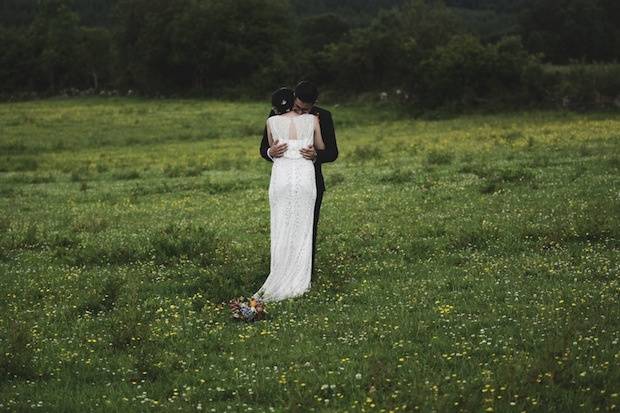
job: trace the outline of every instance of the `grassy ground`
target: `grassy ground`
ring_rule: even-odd
[[[233,322],[224,301],[255,292],[269,273],[269,164],[257,155],[267,104],[96,98],[0,104],[0,410],[19,411],[344,411],[616,411],[620,409],[620,284],[620,115],[538,112],[470,116],[434,121],[411,120],[386,107],[332,106],[341,156],[335,163],[323,166],[327,186],[319,227],[317,261],[319,276],[307,296],[269,305],[270,319],[250,325]]]

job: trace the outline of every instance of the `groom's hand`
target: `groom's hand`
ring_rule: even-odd
[[[313,146],[314,145],[308,145],[310,146],[300,149],[300,152],[304,158],[313,161],[316,159],[317,154]]]
[[[287,149],[287,144],[285,143],[279,144],[279,140],[275,140],[273,144],[269,149],[268,147],[268,155],[269,155],[273,158],[281,157]]]

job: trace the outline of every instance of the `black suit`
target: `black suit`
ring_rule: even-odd
[[[312,273],[315,282],[316,280],[316,275],[314,275],[314,266],[316,246],[316,237],[320,208],[325,188],[324,180],[321,167],[322,163],[332,162],[336,160],[338,156],[338,152],[332,116],[330,112],[319,107],[314,106],[309,113],[319,117],[321,132],[325,148],[324,150],[315,149],[317,153],[317,158],[314,164],[315,168],[315,175],[317,190],[317,195],[314,213],[313,238],[312,253]],[[265,159],[272,162],[267,153],[269,146],[266,127],[265,126],[260,148],[260,154]],[[273,109],[268,116],[270,117],[275,115]]]

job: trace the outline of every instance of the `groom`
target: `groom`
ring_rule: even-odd
[[[300,150],[303,157],[314,162],[317,194],[314,212],[312,256],[312,272],[314,281],[316,281],[316,276],[314,269],[317,227],[322,199],[325,188],[321,167],[322,163],[332,162],[336,160],[338,156],[338,151],[332,117],[330,112],[315,105],[318,97],[318,90],[315,85],[307,81],[301,81],[294,90],[295,98],[293,109],[296,113],[301,114],[309,113],[319,118],[320,128],[325,147],[324,151],[316,149],[311,145]],[[269,146],[266,127],[265,128],[260,148],[260,153],[262,157],[271,162],[274,158],[281,157],[287,149],[286,143],[279,144],[277,140],[274,142],[273,146]],[[275,115],[273,109],[268,116],[270,117]]]

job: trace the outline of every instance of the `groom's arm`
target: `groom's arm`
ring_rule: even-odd
[[[263,136],[260,147],[260,153],[263,158],[268,161],[273,162],[273,160],[269,155],[267,152],[269,148],[269,144],[267,134],[267,127],[265,126],[263,134]],[[275,114],[273,110],[272,110],[268,116],[269,117],[274,116]]]
[[[315,149],[317,153],[317,160],[322,163],[331,162],[335,161],[338,156],[338,151],[333,121],[330,111],[325,111],[320,117],[320,122],[321,132],[325,146],[324,150]]]

